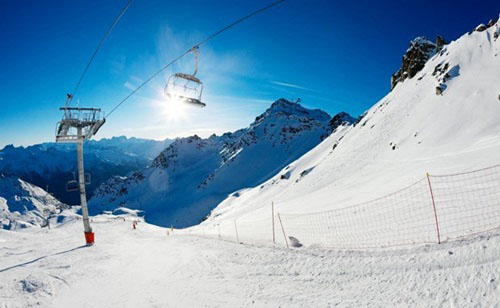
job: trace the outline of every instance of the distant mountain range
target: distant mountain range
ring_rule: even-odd
[[[62,202],[69,204],[80,204],[78,192],[66,192],[66,183],[73,178],[73,172],[77,173],[76,145],[69,144],[44,143],[26,147],[15,147],[9,144],[0,151],[0,174],[11,177],[16,177],[47,190]],[[100,184],[117,175],[125,175],[134,170],[139,170],[148,166],[161,151],[172,142],[171,140],[157,141],[144,139],[119,137],[86,142],[84,148],[85,172],[91,174],[91,184],[87,186],[88,196],[92,196],[93,192]]]

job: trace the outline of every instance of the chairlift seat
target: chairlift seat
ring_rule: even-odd
[[[79,185],[77,181],[75,180],[70,180],[72,181],[68,181],[66,185],[66,191],[69,192],[75,191],[79,190]]]
[[[175,98],[182,102],[190,104],[201,108],[206,107],[206,104],[202,102],[198,99],[184,96],[167,93],[166,92],[167,97],[174,98]]]
[[[165,95],[169,98],[178,100],[184,103],[187,103],[202,108],[206,106],[201,100],[203,89],[203,84],[199,78],[195,77],[198,70],[198,49],[197,47],[190,50],[194,53],[195,59],[195,69],[193,74],[181,73],[179,72],[174,74],[169,77],[165,86],[164,91]]]
[[[176,72],[175,77],[188,80],[194,82],[198,84],[199,84],[203,83],[198,78],[193,75],[182,73],[177,73]]]

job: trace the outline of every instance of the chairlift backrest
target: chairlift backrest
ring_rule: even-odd
[[[198,56],[199,52],[197,47],[191,49],[195,56],[195,69],[193,74],[181,73],[179,72],[171,75],[168,79],[164,89],[165,95],[169,98],[174,99],[181,102],[188,103],[200,107],[205,107],[206,105],[201,100],[203,89],[203,84],[200,79],[195,76],[198,70]]]
[[[73,178],[73,179],[67,182],[66,186],[66,190],[69,192],[79,190],[79,185],[78,181],[77,181],[75,176],[75,172],[72,172]]]
[[[67,182],[66,186],[66,190],[69,192],[70,192],[74,191],[79,190],[79,185],[77,181],[75,180],[71,180]]]

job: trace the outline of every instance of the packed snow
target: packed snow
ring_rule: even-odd
[[[297,248],[289,250],[281,247],[253,246],[180,234],[142,222],[132,229],[132,221],[139,218],[102,215],[93,218],[93,227],[96,234],[96,245],[83,247],[82,220],[71,220],[50,230],[31,229],[15,232],[0,230],[0,307],[197,307],[385,307],[389,306],[414,307],[493,307],[500,302],[499,282],[500,278],[500,236],[496,234],[459,242],[402,249],[353,251],[331,251]]]

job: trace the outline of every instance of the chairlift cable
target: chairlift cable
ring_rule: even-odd
[[[132,4],[133,0],[129,0],[125,7],[122,10],[115,20],[99,43],[96,49],[92,55],[86,66],[75,87],[72,93],[71,92],[71,97],[68,97],[67,105],[68,104],[69,104],[76,93],[85,75],[98,52],[102,46],[104,42],[108,37],[112,31],[119,21],[123,16],[130,6]]]
[[[170,66],[172,65],[190,52],[190,50],[188,50],[166,65],[147,79],[147,80],[142,83],[136,88],[131,92],[107,114],[105,118],[107,119],[109,116],[111,114],[121,105],[127,100],[134,94],[158,75]]]
[[[285,1],[286,0],[279,0],[255,11],[237,20],[214,33],[209,36],[189,49],[179,56],[164,66],[159,70],[152,75],[137,87],[130,93],[121,101],[106,115],[106,119],[120,106],[139,90],[166,69],[185,56],[191,52],[198,49],[199,47],[223,32],[236,25],[244,21],[277,5]]]
[[[239,19],[225,27],[211,35],[199,43],[192,48],[196,48],[200,46],[213,38],[221,33],[238,24],[260,13],[277,5],[285,1],[286,0],[282,0],[269,4],[269,5],[262,8],[253,12],[246,16]]]

